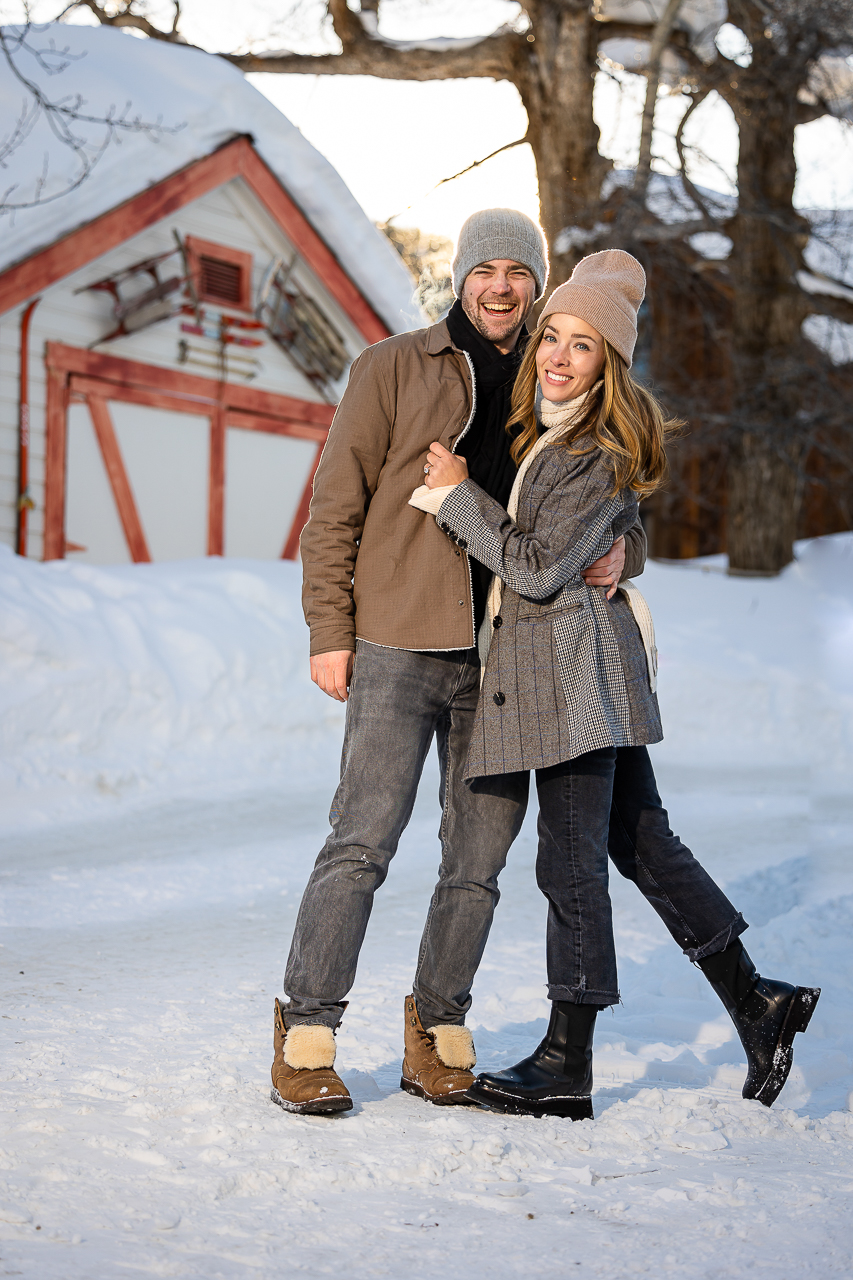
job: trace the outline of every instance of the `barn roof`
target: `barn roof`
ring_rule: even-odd
[[[26,32],[26,43],[12,53],[17,76],[5,58],[0,60],[0,113],[3,138],[10,138],[17,126],[24,135],[22,144],[6,155],[0,185],[10,201],[31,201],[40,182],[42,203],[7,214],[0,223],[0,270],[20,261],[240,135],[249,135],[256,149],[393,333],[418,327],[424,322],[414,302],[412,278],[394,249],[371,222],[334,168],[275,106],[224,60],[194,49],[145,40],[103,27],[39,24]],[[81,169],[80,155],[60,143],[44,111],[26,115],[34,100],[21,76],[49,98],[99,120],[109,116],[139,122],[140,128],[117,128],[87,177],[75,190],[67,190]],[[87,156],[94,157],[111,132],[104,124],[65,119]],[[23,28],[4,27],[5,44],[12,49]]]

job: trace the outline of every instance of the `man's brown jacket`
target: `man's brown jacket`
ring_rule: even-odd
[[[309,521],[302,534],[303,606],[311,637],[311,655],[354,649],[356,637],[385,646],[415,650],[458,650],[475,645],[472,587],[467,557],[441,530],[432,516],[407,505],[413,490],[423,482],[423,468],[429,445],[436,440],[453,450],[470,425],[475,405],[473,373],[467,355],[452,343],[445,322],[391,338],[366,349],[353,363],[347,389],[337,409],[316,475]],[[626,535],[625,578],[643,572],[646,538],[638,522]]]

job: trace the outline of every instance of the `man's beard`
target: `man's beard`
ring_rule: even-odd
[[[495,343],[505,341],[520,329],[524,322],[524,317],[522,313],[523,305],[520,298],[514,299],[516,309],[511,317],[502,323],[498,317],[483,315],[479,305],[473,306],[473,311],[467,308],[464,298],[462,302],[463,309],[468,318],[480,334],[487,340]]]

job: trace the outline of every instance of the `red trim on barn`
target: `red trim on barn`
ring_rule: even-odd
[[[222,556],[224,552],[225,455],[226,451],[225,414],[220,404],[212,412],[210,426],[209,496],[208,507],[208,555]]]
[[[310,504],[316,472],[322,455],[323,445],[318,446],[312,469],[304,487],[290,531],[280,557],[285,560],[297,560],[299,552],[301,533],[308,521]]]
[[[47,367],[46,406],[45,483],[45,497],[43,558],[47,560],[63,558],[65,553],[65,513],[68,397],[67,376],[62,369]]]
[[[150,563],[151,558],[141,521],[105,397],[89,394],[87,403],[119,517],[133,563]]]
[[[108,410],[107,401],[127,402],[204,416],[210,419],[210,448],[207,546],[209,555],[224,554],[225,430],[227,426],[316,441],[317,455],[294,518],[282,555],[285,559],[296,559],[301,531],[306,521],[316,468],[334,413],[335,407],[176,371],[57,343],[46,344],[47,389],[47,422],[44,559],[65,557],[65,513],[67,434],[67,409],[70,398],[87,402],[130,553],[135,562],[150,560],[146,540]]]
[[[110,382],[114,387],[137,388],[165,392],[200,406],[209,406],[221,403],[230,410],[243,411],[282,420],[329,428],[335,411],[334,406],[319,402],[303,400],[249,386],[218,382],[213,379],[49,341],[46,345],[46,364],[48,368]],[[198,411],[187,406],[186,412]]]
[[[234,178],[242,178],[265,207],[299,253],[369,343],[378,342],[391,333],[278,180],[245,137],[240,137],[142,192],[0,274],[0,292],[7,312],[150,226]]]

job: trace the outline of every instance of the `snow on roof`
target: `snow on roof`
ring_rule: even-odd
[[[36,207],[20,209],[0,222],[0,270],[26,257],[240,135],[251,135],[256,149],[393,333],[410,330],[425,323],[413,299],[413,280],[398,254],[371,222],[334,168],[278,109],[225,60],[195,49],[148,40],[103,27],[48,24],[30,28],[26,45],[13,54],[18,76],[0,56],[0,194],[12,200],[30,200],[43,180],[42,197],[58,197]],[[33,83],[53,102],[63,99],[72,108],[80,95],[80,110],[93,117],[121,116],[160,128],[116,131],[84,183],[71,192],[66,189],[80,169],[79,157],[59,142],[44,114],[28,122],[21,114],[33,100],[20,76]],[[91,156],[109,135],[106,126],[72,121],[71,127]],[[22,144],[3,160],[3,146],[20,122],[33,125]],[[3,28],[8,45],[23,31],[19,26]]]

